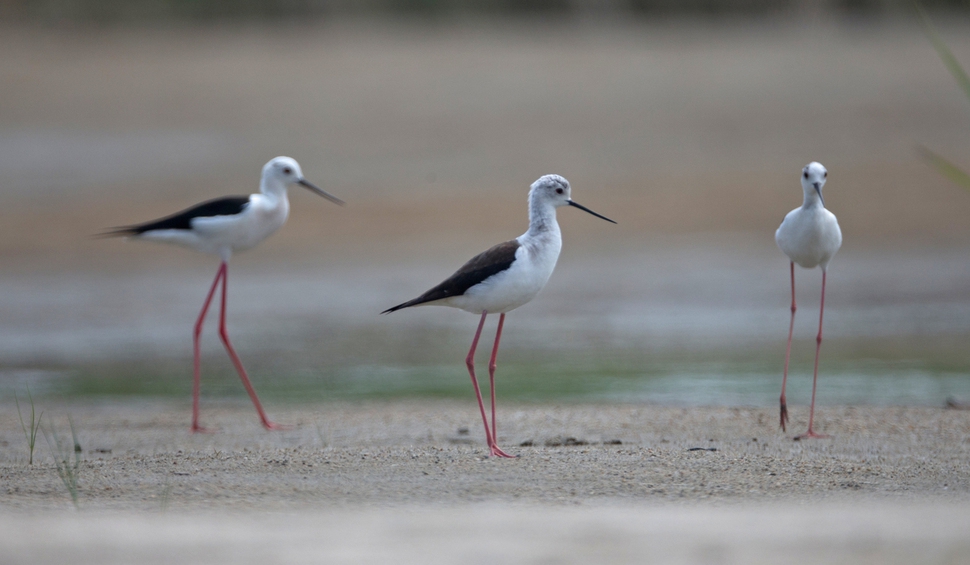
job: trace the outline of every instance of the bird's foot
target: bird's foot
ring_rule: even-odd
[[[832,436],[824,434],[820,434],[813,431],[810,428],[807,432],[801,435],[794,437],[794,441],[798,441],[806,439],[831,439]]]
[[[780,425],[783,431],[787,431],[786,429],[786,425],[789,419],[786,402],[782,398],[780,406]]]
[[[193,424],[190,430],[190,432],[194,434],[197,433],[208,434],[212,434],[217,433],[217,430],[213,428],[209,428],[203,427],[197,424]]]
[[[509,458],[517,458],[518,456],[508,454],[499,448],[496,443],[490,446],[490,455],[494,457]]]
[[[292,430],[293,426],[289,425],[279,424],[266,420],[265,419],[262,423],[266,430],[273,431],[285,431]]]

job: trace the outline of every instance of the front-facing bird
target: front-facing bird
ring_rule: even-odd
[[[807,269],[820,267],[822,271],[821,303],[814,370],[811,405],[807,432],[794,439],[819,438],[828,437],[813,431],[814,409],[820,348],[822,340],[822,322],[824,311],[827,270],[828,264],[842,245],[842,235],[836,216],[825,208],[822,189],[827,179],[827,170],[819,162],[812,162],[804,167],[801,174],[801,182],[803,190],[803,205],[787,214],[775,235],[777,245],[790,259],[791,285],[792,295],[790,329],[788,339],[780,400],[780,426],[785,430],[788,417],[785,393],[790,357],[792,334],[796,309],[795,294],[795,264]]]
[[[293,185],[300,185],[337,204],[344,204],[341,200],[323,191],[305,179],[298,163],[290,157],[276,157],[263,166],[260,193],[244,196],[231,196],[208,201],[161,219],[140,224],[113,229],[105,234],[176,244],[219,256],[221,263],[194,327],[194,366],[192,432],[209,431],[199,425],[200,353],[200,338],[204,319],[220,281],[222,285],[219,334],[244,385],[255,406],[263,425],[268,429],[282,428],[268,419],[242,365],[229,340],[225,324],[227,289],[227,264],[233,252],[243,251],[254,247],[281,227],[286,221],[289,211],[287,189]]]
[[[497,245],[474,257],[446,280],[418,297],[393,307],[382,313],[388,313],[412,306],[427,305],[443,305],[461,309],[481,316],[466,362],[480,408],[490,454],[499,457],[512,457],[498,447],[495,418],[495,399],[494,376],[498,349],[506,313],[531,301],[546,284],[554,269],[561,249],[561,233],[556,218],[556,209],[563,206],[573,206],[608,221],[615,222],[588,209],[571,200],[570,182],[558,175],[545,175],[532,184],[529,194],[529,230],[517,238]],[[487,416],[474,369],[474,356],[486,317],[490,313],[500,313],[499,320],[489,366],[491,405],[491,427]]]

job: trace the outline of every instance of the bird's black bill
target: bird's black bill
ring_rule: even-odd
[[[302,179],[297,182],[301,185],[305,187],[309,190],[341,206],[345,204],[345,202],[338,198],[322,190],[305,179]]]
[[[602,219],[610,222],[615,224],[618,223],[585,207],[571,200],[568,200],[568,204],[571,206],[576,207],[590,214]]]
[[[822,195],[821,187],[819,183],[814,183],[814,187],[816,191],[819,196],[821,203],[823,206],[825,205],[823,196]]]

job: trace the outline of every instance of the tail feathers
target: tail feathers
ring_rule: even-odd
[[[397,305],[380,313],[382,314],[386,314],[390,313],[406,308],[418,305],[427,302],[420,297],[405,302]]]
[[[96,238],[102,238],[119,237],[139,235],[142,231],[138,230],[139,226],[122,226],[118,227],[110,228],[102,232],[92,235]]]

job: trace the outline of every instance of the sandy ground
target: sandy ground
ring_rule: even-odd
[[[958,564],[970,562],[970,547],[966,533],[970,525],[967,511],[957,505],[869,505],[687,507],[587,507],[579,508],[485,505],[456,508],[400,508],[381,510],[323,510],[294,514],[181,514],[0,516],[0,537],[5,563],[188,563],[423,563],[427,564],[542,563],[735,563],[739,564],[810,563]]]
[[[474,405],[444,402],[344,404],[273,408],[274,417],[295,427],[283,433],[262,432],[246,404],[208,403],[202,416],[220,433],[192,436],[187,433],[187,405],[106,401],[102,403],[47,404],[46,416],[63,441],[68,432],[64,414],[72,415],[82,452],[78,512],[55,472],[49,447],[42,441],[32,466],[11,410],[2,411],[0,547],[11,563],[54,562],[69,554],[81,562],[173,562],[186,559],[202,563],[278,561],[376,562],[396,554],[408,562],[477,562],[495,558],[517,562],[587,562],[599,555],[603,562],[765,562],[782,556],[793,562],[876,560],[880,562],[967,562],[970,558],[970,466],[970,411],[922,408],[822,407],[818,427],[833,439],[796,442],[776,429],[776,410],[747,408],[680,408],[640,405],[512,405],[500,410],[500,440],[518,460],[486,459]],[[792,427],[804,428],[804,407],[796,407]]]
[[[295,428],[281,433],[262,432],[249,405],[208,402],[202,411],[203,424],[221,430],[214,434],[187,434],[189,405],[107,401],[102,404],[45,404],[47,423],[69,442],[68,414],[73,419],[82,451],[81,500],[82,508],[152,511],[164,506],[174,509],[277,509],[348,505],[449,504],[492,501],[555,504],[602,502],[748,501],[889,500],[913,502],[967,498],[970,493],[970,411],[927,408],[821,407],[818,416],[818,431],[835,435],[831,440],[794,442],[777,428],[776,408],[683,408],[637,405],[521,405],[499,406],[499,442],[521,457],[513,461],[485,458],[479,417],[473,404],[442,402],[335,404],[271,410],[274,418]],[[5,410],[2,452],[5,508],[12,509],[64,508],[70,502],[54,471],[49,446],[41,442],[34,465],[26,465],[26,446],[12,410]],[[807,409],[795,406],[791,428],[803,432]]]

